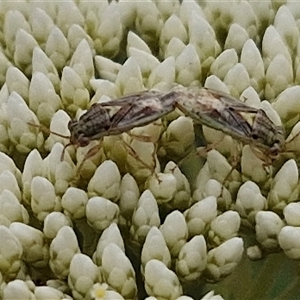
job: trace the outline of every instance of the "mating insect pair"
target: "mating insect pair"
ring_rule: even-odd
[[[75,145],[81,147],[88,145],[93,140],[98,140],[105,136],[119,134],[130,130],[135,127],[144,126],[154,121],[171,112],[177,108],[190,117],[196,122],[201,124],[223,132],[244,144],[249,144],[259,158],[263,160],[266,165],[271,164],[285,148],[285,140],[283,126],[276,126],[262,109],[257,109],[249,106],[227,94],[204,88],[187,88],[178,86],[168,92],[147,91],[123,97],[119,99],[92,105],[90,109],[77,120],[71,120],[68,125],[71,134],[70,137],[62,136],[70,139],[69,143],[64,149],[70,145]],[[119,108],[112,114],[112,108]],[[94,151],[91,149],[86,158]]]

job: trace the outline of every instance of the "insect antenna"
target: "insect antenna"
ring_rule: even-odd
[[[43,132],[44,132],[48,134],[53,134],[60,137],[68,139],[70,139],[70,136],[68,136],[55,132],[52,131],[43,125],[39,125],[34,123],[28,122],[27,123],[28,125],[38,128]]]
[[[29,125],[38,128],[43,132],[47,133],[48,134],[52,134],[66,139],[70,139],[70,136],[68,136],[55,132],[52,131],[43,125],[39,125],[34,123],[28,122],[26,123]],[[65,151],[68,146],[73,145],[70,141],[69,143],[64,146],[60,159],[60,161],[63,161],[64,159]]]

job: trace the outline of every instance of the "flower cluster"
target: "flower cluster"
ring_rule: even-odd
[[[270,253],[281,251],[290,259],[300,259],[300,224],[299,177],[295,154],[300,148],[300,85],[300,30],[299,26],[300,6],[296,1],[231,2],[159,0],[127,1],[39,1],[0,2],[0,299],[146,299],[151,300],[224,299],[212,291],[205,282],[220,282],[237,268],[245,251],[252,260],[256,260]],[[266,167],[250,148],[211,128],[198,126],[188,117],[176,111],[148,125],[117,135],[107,136],[84,147],[67,146],[68,122],[84,113],[91,105],[148,89],[167,90],[176,83],[185,86],[203,86],[228,93],[255,107],[263,108],[277,125],[282,123],[287,132],[286,152],[276,164]],[[246,232],[255,235],[256,243],[244,251]],[[221,296],[235,293],[228,286]],[[204,141],[214,149],[203,148]],[[205,153],[205,159],[196,152]],[[92,148],[98,150],[89,155]]]

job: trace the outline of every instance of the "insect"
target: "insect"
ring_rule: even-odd
[[[244,144],[248,144],[257,156],[267,164],[271,164],[273,160],[276,160],[281,152],[285,150],[285,138],[284,131],[282,126],[276,126],[267,115],[264,110],[251,107],[227,94],[220,92],[204,88],[200,89],[192,88],[176,88],[174,97],[177,107],[196,122],[201,124],[223,132]]]
[[[171,112],[177,108],[190,117],[197,123],[219,130],[239,141],[245,144],[249,144],[256,155],[268,165],[278,158],[279,154],[285,149],[285,140],[283,126],[276,126],[267,115],[264,110],[251,107],[227,94],[220,92],[204,88],[187,88],[178,86],[167,92],[151,91],[145,91],[106,102],[93,104],[87,112],[81,116],[78,120],[74,119],[69,121],[68,128],[71,134],[70,137],[59,135],[70,139],[70,142],[64,147],[64,151],[70,145],[75,145],[79,147],[87,146],[93,140],[97,140],[109,135],[116,135],[131,130],[132,128],[146,125],[158,119]],[[94,150],[92,147],[85,157],[89,157]],[[39,125],[30,124],[38,127]]]
[[[69,143],[64,148],[60,159],[63,160],[65,149],[71,145],[82,147],[86,146],[93,140],[98,140],[105,136],[112,135],[116,135],[130,130],[135,127],[144,126],[160,118],[175,109],[172,92],[164,95],[157,91],[146,91],[131,95],[107,102],[93,104],[87,112],[82,115],[79,119],[73,119],[69,121],[68,128],[70,132],[70,136],[61,135],[61,134],[45,130],[58,136],[69,139]],[[88,158],[94,155],[99,146],[97,145],[90,149],[85,156],[82,163]],[[35,127],[41,128],[42,126],[28,122],[28,124]],[[148,137],[137,137],[146,141]],[[135,152],[124,142],[131,152]],[[119,109],[115,110],[116,106]],[[81,169],[81,164],[78,169]]]

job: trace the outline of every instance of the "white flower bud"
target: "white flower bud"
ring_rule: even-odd
[[[166,47],[169,43],[172,38],[175,37],[179,39],[184,43],[187,43],[188,39],[187,31],[180,19],[176,14],[173,14],[166,20],[161,30],[160,37],[159,35],[160,42],[159,40],[160,50],[163,52]],[[199,68],[200,66],[200,61],[199,63]]]
[[[176,210],[167,215],[167,216],[164,222],[160,227],[160,230],[162,233],[169,249],[171,254],[173,257],[177,257],[180,250],[185,243],[186,243],[188,235],[188,229],[183,214],[177,210]]]
[[[278,242],[277,237],[284,224],[283,222],[278,215],[273,212],[269,211],[261,211],[256,214],[256,224],[255,228],[256,232],[256,236],[259,243],[265,248],[271,250],[276,250],[278,246]]]
[[[273,99],[277,97],[279,93],[285,90],[287,86],[292,85],[294,81],[293,74],[293,66],[290,61],[283,54],[279,53],[271,60],[266,73],[266,78],[265,95],[266,99]]]
[[[249,145],[245,145],[242,150],[241,167],[243,179],[243,181],[252,181],[260,185],[264,185],[269,178],[269,174],[268,171],[265,167],[263,161],[258,158],[252,150]]]
[[[214,291],[212,291],[208,293],[203,297],[202,296],[201,300],[224,300],[224,298],[219,295],[214,295]]]
[[[61,79],[61,92],[62,102],[71,112],[75,113],[79,107],[85,107],[90,99],[89,92],[86,88],[82,79],[78,73],[69,66],[64,66]]]
[[[230,239],[236,236],[238,232],[240,225],[241,220],[239,215],[237,212],[233,211],[227,211],[217,217],[212,221],[210,225],[210,229],[208,233],[208,237],[210,241],[210,243],[215,245],[219,245],[225,241]]]
[[[59,212],[51,212],[51,213],[47,215],[44,221],[44,224],[43,231],[46,238],[51,240],[56,237],[59,230],[64,226],[72,226],[72,222],[69,217],[65,216],[63,213]]]
[[[123,218],[127,221],[131,220],[133,212],[137,205],[140,195],[139,189],[137,184],[133,177],[128,173],[122,177],[120,188],[121,192],[119,203],[120,213]]]
[[[43,167],[43,161],[41,156],[37,149],[33,149],[29,154],[26,159],[22,175],[23,197],[23,199],[26,204],[30,204],[31,198],[31,187],[32,179],[36,176],[42,176],[43,172],[42,165]]]
[[[1,273],[5,280],[9,280],[16,277],[21,267],[21,258],[23,253],[23,249],[21,244],[17,237],[6,227],[1,225],[0,228],[0,240],[5,242],[0,243],[0,269]]]
[[[32,76],[29,89],[29,106],[32,110],[37,116],[40,122],[48,126],[50,125],[50,121],[53,115],[57,110],[61,108],[61,100],[59,96],[56,92],[50,79],[44,74],[40,72],[35,72]],[[42,93],[45,97],[40,97]]]
[[[165,52],[163,56],[165,58],[171,57],[175,57],[175,58],[179,56],[185,48],[186,46],[181,40],[175,37],[171,39],[171,40],[167,46],[165,50]]]
[[[94,42],[95,48],[97,53],[103,53],[104,56],[109,57],[114,57],[119,53],[120,49],[120,45],[122,40],[123,34],[123,27],[121,23],[121,19],[120,14],[117,3],[112,3],[106,7],[105,11],[101,15],[101,23],[98,28],[96,32],[96,37],[94,38]]]
[[[132,219],[132,224],[130,228],[130,233],[134,240],[138,242],[142,245],[151,227],[154,226],[159,227],[160,223],[160,219],[159,215],[158,206],[156,200],[152,194],[149,190],[145,190],[140,197],[137,207],[133,214]]]
[[[120,193],[120,184],[121,178],[120,173],[117,166],[113,161],[107,160],[102,163],[97,169],[94,175],[89,182],[87,190],[90,197],[96,196],[100,196],[111,200],[115,202],[119,199]]]
[[[188,86],[192,84],[198,84],[201,79],[201,65],[199,57],[196,51],[194,46],[192,44],[188,44],[178,56],[176,59],[176,70],[177,74],[176,78],[176,82],[185,86]]]
[[[175,207],[178,209],[182,210],[187,208],[190,204],[191,196],[191,192],[189,183],[187,179],[174,162],[170,161],[166,166],[164,171],[165,172],[163,173],[175,175],[174,176],[176,180],[176,191],[172,199],[167,205],[172,209]]]
[[[40,149],[44,141],[42,132],[37,132],[39,131],[26,123],[33,120],[37,120],[34,114],[28,107],[24,100],[16,92],[12,92],[7,100],[6,108],[7,118],[9,123],[8,132],[11,142],[15,145],[17,150],[21,153],[28,153],[31,149],[35,148]]]
[[[32,75],[36,72],[40,72],[47,76],[49,78],[53,85],[55,90],[58,91],[60,90],[60,79],[57,70],[52,61],[43,51],[43,50],[38,47],[36,47],[33,52],[32,61]]]
[[[157,8],[156,3],[147,0],[143,2],[137,2],[136,6],[137,12],[136,10],[136,15],[135,24],[137,32],[140,34],[141,38],[151,44],[151,41],[155,41],[161,30],[163,22],[162,21],[160,12]]]
[[[145,185],[151,192],[154,196],[156,199],[158,204],[165,204],[172,200],[172,199],[175,195],[176,191],[176,184],[177,184],[175,176],[172,174],[157,173],[159,174],[154,174],[150,177],[148,179]]]
[[[21,70],[15,67],[11,66],[12,67],[9,67],[6,73],[6,82],[9,93],[11,93],[14,91],[17,93],[28,103],[29,82],[28,78],[21,71]]]
[[[262,196],[261,192],[259,188],[255,183],[251,181],[246,181],[240,188],[237,195],[235,206],[235,208],[241,217],[252,225],[254,225],[255,220],[255,216],[258,211],[264,210],[267,208],[267,204],[266,197]]]
[[[124,242],[117,224],[116,223],[112,223],[111,225],[104,230],[98,242],[97,247],[93,255],[93,262],[99,266],[103,265],[102,264],[102,258],[103,252],[105,248],[108,244],[113,243],[117,245],[124,253],[125,249]]]
[[[291,203],[286,206],[283,211],[286,223],[291,226],[294,226],[299,227],[300,225],[300,202],[296,202],[298,203]]]
[[[152,259],[146,264],[145,269],[145,287],[147,294],[155,297],[159,299],[175,299],[182,294],[182,288],[180,284],[179,280],[175,273],[167,268],[162,262],[154,259]]]
[[[10,225],[9,230],[16,236],[22,245],[23,249],[23,254],[22,259],[28,264],[34,267],[44,267],[47,265],[49,257],[49,250],[48,246],[45,242],[44,236],[42,232],[28,225],[19,222],[15,222]]]
[[[292,130],[289,135],[286,139],[286,144],[285,142],[286,148],[286,152],[289,153],[287,152],[297,153],[298,150],[300,145],[300,122],[297,122],[295,126],[292,129]]]
[[[98,267],[92,262],[91,258],[83,254],[79,253],[74,255],[71,261],[70,266],[70,271],[68,277],[68,282],[70,289],[71,287],[72,294],[75,299],[84,299],[90,293],[92,286],[93,288],[94,283],[98,282],[100,273]]]
[[[297,47],[297,46],[299,39],[299,32],[297,26],[297,24],[294,17],[294,8],[285,6],[286,5],[283,5],[279,7],[274,20],[274,25],[276,29],[282,38],[286,45],[288,45],[288,46],[292,53]]]
[[[89,86],[89,80],[93,78],[94,78],[93,54],[89,44],[88,44],[87,40],[83,39],[78,45],[72,57],[70,62],[70,66],[80,77],[84,85],[85,86]],[[81,107],[86,107],[87,103],[79,102],[81,103],[76,103],[76,99],[73,99],[75,105],[76,104]]]
[[[17,300],[32,300],[36,299],[32,291],[28,285],[23,281],[18,279],[11,281],[4,287],[3,292],[3,300],[8,300],[12,299]]]
[[[90,35],[88,35],[84,28],[82,28],[79,24],[75,23],[73,25],[72,23],[68,31],[67,38],[68,41],[72,51],[74,52],[79,44],[84,40],[88,43],[89,47],[92,49],[94,48],[94,44],[93,40]]]
[[[246,69],[250,77],[251,86],[258,92],[262,91],[264,87],[265,82],[265,72],[264,63],[260,52],[257,46],[253,40],[254,39],[248,39],[244,44],[241,53],[240,61]],[[254,61],[257,63],[253,64],[253,62]]]
[[[10,222],[21,222],[27,224],[29,223],[29,215],[27,211],[24,206],[20,204],[19,200],[16,197],[11,191],[4,189],[0,194],[0,215],[4,215]],[[0,179],[1,181],[1,177],[0,175]]]
[[[117,205],[111,201],[103,197],[93,197],[88,200],[88,201],[86,205],[86,215],[87,221],[90,226],[97,231],[101,231],[108,227],[111,223],[116,222],[117,222],[119,213],[119,209]]]
[[[240,175],[236,169],[232,170],[232,167],[228,162],[225,157],[221,155],[218,151],[214,150],[211,150],[207,155],[207,163],[210,174],[210,178],[216,179],[218,181],[222,183],[227,176],[228,175],[230,171],[231,173],[228,179],[227,177],[228,183],[224,181],[224,184],[228,184],[228,190],[231,191],[231,189],[235,190],[237,186],[239,186],[241,179],[240,180]]]
[[[101,272],[105,281],[110,286],[119,293],[126,299],[135,299],[137,292],[135,273],[130,261],[125,254],[116,244],[110,243],[104,248],[102,257],[102,261]]]
[[[155,259],[160,261],[164,263],[168,268],[171,267],[171,256],[165,240],[161,232],[157,227],[153,226],[148,233],[146,237],[145,242],[142,249],[141,256],[141,268],[142,274],[144,274],[145,268],[146,263],[152,259]]]
[[[200,14],[195,11],[192,12],[188,21],[188,25],[189,39],[190,43],[194,45],[198,54],[201,59],[202,65],[209,62],[221,52],[221,50],[216,38],[215,33],[213,29],[206,19]],[[205,35],[199,33],[204,32],[205,32]]]
[[[15,44],[14,61],[17,67],[18,67],[22,70],[23,70],[26,75],[32,74],[32,55],[34,48],[38,46],[38,43],[30,33],[22,29],[19,29],[16,34],[15,39]]]
[[[277,98],[276,101],[273,106],[279,115],[283,123],[290,122],[293,120],[295,113],[297,114],[300,110],[300,104],[297,97],[299,94],[300,90],[300,86],[296,84],[296,86],[289,87],[284,90]],[[289,126],[293,125],[296,123],[296,119],[292,124],[289,124]]]
[[[231,68],[238,63],[238,57],[236,51],[233,49],[225,49],[213,62],[210,67],[210,73],[214,75],[221,79],[221,80],[225,78],[226,75]]]
[[[68,216],[72,219],[80,219],[84,217],[85,217],[86,205],[88,201],[88,197],[85,191],[82,190],[78,188],[73,187],[69,187],[66,191],[64,195],[62,197],[61,205],[64,210],[64,214]]]
[[[69,142],[69,138],[65,138],[69,136],[70,136],[70,132],[68,128],[68,124],[70,120],[70,118],[68,114],[63,110],[57,110],[52,117],[49,130],[52,132],[46,140],[44,144],[44,148],[48,151],[49,151],[53,148],[56,143],[60,143],[64,145],[65,147]],[[63,160],[67,161],[70,165],[73,165],[73,161],[72,163],[70,159],[69,160],[68,153],[74,153],[74,148],[72,147],[67,147],[64,155]],[[66,137],[58,136],[57,134],[65,136]]]
[[[136,179],[136,180],[141,182],[146,180],[150,175],[159,171],[160,170],[160,166],[156,156],[155,144],[152,142],[147,142],[141,141],[135,138],[125,134],[124,138],[125,142],[130,147],[126,146],[125,150],[126,158],[126,170],[132,174]],[[147,134],[144,135],[147,136]]]
[[[278,241],[280,246],[283,250],[284,252],[289,258],[297,260],[300,258],[300,228],[298,227],[288,226],[284,226],[281,230],[278,235]]]
[[[292,63],[291,57],[287,47],[285,43],[283,41],[275,27],[274,28],[271,24],[265,31],[262,41],[262,53],[264,54],[264,58],[265,68],[267,69],[270,63],[275,57],[278,54],[283,54],[285,58],[290,62],[288,63]]]
[[[188,227],[189,237],[191,237],[202,234],[207,230],[209,223],[217,217],[217,202],[215,196],[210,196],[203,199],[192,205],[189,209],[184,212],[185,219]]]
[[[101,77],[101,78],[109,80],[113,82],[115,82],[118,74],[122,67],[122,65],[115,62],[103,56],[98,55],[96,56],[95,57],[95,65],[96,69]]]
[[[29,20],[31,27],[33,36],[34,36],[36,40],[38,40],[40,44],[44,44],[46,42],[47,38],[50,33],[51,29],[55,26],[54,23],[51,18],[47,13],[47,12],[42,9],[38,7],[34,7],[29,15]]]
[[[18,185],[21,185],[21,176],[23,176],[20,171],[16,166],[12,158],[9,157],[9,156],[2,152],[0,152],[0,175],[5,171],[9,171],[13,174],[16,179],[18,183]],[[24,171],[23,172],[24,174]]]
[[[228,86],[230,86],[230,92],[233,96],[238,97],[243,91],[245,89],[250,86],[250,80],[249,75],[246,69],[241,63],[238,63],[235,65],[229,70],[224,79],[224,83]]]
[[[52,241],[50,245],[50,258],[49,265],[54,274],[60,279],[64,279],[68,276],[70,263],[72,259],[75,254],[80,252],[76,236],[72,228],[68,226],[63,226],[58,232],[56,237]]]
[[[236,23],[232,23],[229,28],[227,36],[225,42],[224,48],[227,49],[235,49],[236,52],[240,53],[242,48],[244,44],[249,38],[249,36],[245,28]]]
[[[277,210],[282,211],[285,206],[289,203],[294,201],[298,199],[299,193],[298,176],[299,176],[298,172],[298,168],[295,160],[291,159],[285,163],[277,173],[273,180],[270,191],[268,195],[268,201],[269,207],[273,209],[273,210]]]
[[[14,194],[20,203],[21,201],[21,192],[16,178],[12,172],[8,170],[4,170],[0,175],[0,193],[4,191],[5,190],[7,190]]]
[[[163,146],[168,154],[173,157],[177,158],[181,158],[185,157],[193,144],[195,140],[194,128],[192,119],[188,117],[180,116],[180,117],[171,122],[167,128],[167,129],[163,134],[161,141]]]
[[[12,56],[15,50],[15,42],[16,34],[19,29],[22,29],[29,33],[31,32],[31,28],[24,16],[21,12],[16,9],[12,10],[10,10],[6,12],[4,20],[3,33],[6,46],[7,45],[9,52]]]
[[[208,252],[207,260],[207,264],[206,275],[214,281],[218,281],[232,273],[234,269],[241,260],[244,248],[243,247],[243,242],[242,238],[235,237],[231,239],[226,241],[218,247],[213,249]]]
[[[70,49],[69,44],[67,40],[64,35],[59,28],[55,26],[51,30],[46,43],[45,50],[46,55],[51,59],[58,71],[61,71],[66,64],[68,57],[69,59],[70,53]]]
[[[204,186],[196,187],[198,188],[194,191],[193,198],[193,202],[197,202],[207,197],[212,196],[216,197],[217,199],[218,209],[222,211],[228,210],[231,208],[232,202],[232,197],[230,193],[221,183],[214,179],[209,179]]]
[[[153,87],[170,83],[172,83],[175,81],[176,73],[175,61],[174,57],[171,56],[167,58],[154,69],[149,76],[147,87]]]
[[[207,261],[207,255],[206,242],[203,236],[202,235],[198,236],[194,236],[190,241],[183,245],[179,253],[178,257],[176,261],[176,273],[182,280],[186,281],[190,281],[199,278],[201,274],[206,267]]]
[[[38,176],[33,178],[31,186],[31,196],[32,194],[31,202],[31,206],[32,210],[36,216],[40,221],[43,221],[47,215],[51,212],[56,211],[60,211],[61,209],[60,197],[56,196],[55,192],[54,187],[46,178]]]
[[[129,57],[125,63],[122,66],[117,76],[115,84],[121,92],[123,94],[130,94],[135,92],[138,90],[143,90],[143,81],[140,67],[136,61],[133,57]]]
[[[55,300],[59,300],[64,298],[64,296],[62,292],[58,290],[48,286],[37,286],[34,291],[34,295],[36,296],[38,300],[50,300],[48,299]]]
[[[146,42],[138,35],[132,31],[129,31],[127,37],[127,52],[128,56],[131,56],[131,50],[135,50],[139,51],[136,53],[138,53],[142,52],[146,54],[150,54],[149,58],[154,61],[155,60],[159,65],[159,60],[154,56],[151,54],[151,50]],[[137,59],[136,61],[138,62],[139,66],[141,66]],[[132,55],[136,58],[137,58],[134,54]],[[150,64],[151,66],[151,62],[150,60]]]
[[[262,257],[262,252],[260,248],[256,245],[254,246],[248,247],[246,251],[247,251],[247,256],[252,260],[260,260]]]
[[[127,44],[128,52],[128,56],[134,58],[140,69],[141,73],[143,77],[144,78],[148,79],[149,74],[160,64],[159,60],[154,56],[152,54],[142,50],[131,47],[129,49]],[[129,32],[129,34],[133,32]]]

